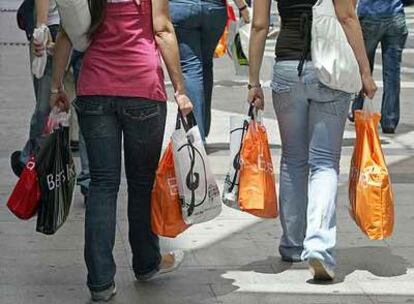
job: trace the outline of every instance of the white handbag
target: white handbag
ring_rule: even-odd
[[[193,224],[205,222],[213,219],[221,213],[222,205],[219,189],[210,168],[208,159],[200,133],[199,129],[195,122],[194,114],[189,114],[187,120],[182,117],[177,120],[177,126],[172,135],[173,152],[174,164],[182,210],[183,221],[187,224]]]
[[[330,88],[349,93],[358,93],[362,87],[362,83],[358,63],[341,25],[337,18],[333,2],[333,0],[318,0],[313,9],[313,15],[311,47],[311,52],[312,60],[317,72],[320,82]]]
[[[86,50],[90,42],[87,33],[89,29],[91,22],[91,18],[88,0],[56,0],[57,5],[61,20],[62,26],[72,43],[74,49],[82,52]]]

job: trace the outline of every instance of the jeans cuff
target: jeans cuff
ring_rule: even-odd
[[[152,266],[144,270],[138,270],[134,269],[135,276],[138,278],[138,277],[141,279],[149,278],[151,277],[160,270],[161,260],[162,258],[160,257],[157,262]]]
[[[108,289],[115,284],[114,280],[113,279],[107,283],[97,285],[93,285],[89,283],[89,280],[87,284],[87,285],[90,291],[95,292],[100,292]]]

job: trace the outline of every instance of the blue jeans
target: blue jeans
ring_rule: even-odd
[[[33,76],[33,81],[35,97],[36,102],[34,111],[32,115],[30,123],[29,138],[23,149],[20,157],[20,161],[25,164],[28,160],[31,154],[35,152],[42,140],[42,135],[50,110],[49,102],[52,77],[52,70],[53,56],[48,55],[45,71],[43,77],[39,79]],[[53,25],[49,27],[53,40],[55,40],[59,25]],[[34,57],[31,46],[30,49],[30,67]]]
[[[312,62],[307,62],[299,79],[297,71],[298,61],[282,61],[275,63],[272,82],[273,100],[281,135],[282,147],[279,199],[280,205],[280,218],[283,230],[279,251],[283,257],[306,260],[311,257],[321,259],[332,267],[335,266],[334,248],[336,243],[336,201],[338,182],[339,166],[344,128],[351,95],[346,93],[330,89],[319,82]]]
[[[372,71],[374,67],[376,49],[381,42],[383,69],[383,79],[384,83],[381,114],[382,112],[381,124],[382,128],[390,128],[395,129],[399,123],[400,113],[400,69],[402,57],[402,52],[407,39],[408,32],[404,13],[390,17],[377,17],[373,16],[360,18],[360,21],[364,37],[365,45],[371,68]],[[352,110],[363,109],[364,98],[361,94],[352,105]]]
[[[132,265],[135,274],[141,276],[150,274],[158,271],[161,260],[160,250],[158,237],[152,232],[150,214],[151,193],[162,146],[166,116],[166,103],[133,98],[93,96],[81,96],[75,103],[79,116],[80,127],[84,136],[89,159],[91,180],[85,222],[85,259],[88,271],[88,286],[91,291],[101,291],[110,287],[114,282],[116,267],[112,253],[115,243],[117,199],[121,176],[122,141],[124,150],[125,168],[128,190],[128,210],[129,240],[133,255]]]
[[[189,97],[193,103],[195,116],[203,139],[209,134],[211,118],[211,105],[213,85],[213,57],[215,49],[224,30],[227,18],[227,11],[223,0],[170,0],[170,13],[175,29],[179,45],[181,64],[184,76],[186,89]]]
[[[90,180],[89,165],[87,154],[85,141],[81,131],[79,128],[79,151],[81,166],[81,171],[78,176],[77,180],[77,184],[81,187],[81,193],[85,196],[89,195],[88,194]],[[71,61],[71,65],[72,67],[75,84],[77,86],[80,70],[84,53],[74,50],[73,51]]]

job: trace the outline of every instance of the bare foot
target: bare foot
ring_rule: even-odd
[[[164,255],[163,255],[160,267],[160,269],[167,269],[173,266],[175,261],[175,258],[173,254],[169,253]]]

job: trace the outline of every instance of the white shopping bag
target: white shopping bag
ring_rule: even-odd
[[[42,78],[44,74],[47,62],[47,57],[48,55],[46,49],[50,37],[50,32],[48,27],[46,25],[42,25],[41,27],[35,29],[33,35],[33,39],[42,44],[45,50],[45,51],[42,56],[38,57],[39,56],[34,56],[32,63],[32,74],[38,79]]]
[[[238,195],[240,175],[240,155],[242,146],[243,138],[247,131],[248,121],[239,116],[230,116],[230,168],[225,178],[222,196],[223,203],[228,206],[232,208],[239,209],[238,200]]]
[[[90,27],[91,21],[91,17],[89,5],[88,0],[56,0],[57,5],[61,20],[62,27],[65,31],[70,39],[74,49],[82,52],[86,50],[90,42],[87,33]]]
[[[243,50],[241,40],[241,36],[238,30],[245,24],[241,21],[232,21],[229,25],[228,30],[227,43],[228,53],[232,60],[234,65],[235,70],[235,74],[239,76],[248,76],[248,59]]]
[[[229,207],[239,210],[238,196],[239,192],[240,172],[241,163],[240,160],[240,156],[242,148],[242,144],[245,136],[247,132],[248,125],[253,115],[257,115],[254,110],[254,106],[250,105],[248,112],[248,115],[244,117],[240,116],[230,116],[230,164],[228,173],[226,175],[223,188],[222,199],[224,204]]]
[[[249,58],[249,47],[250,37],[251,27],[251,23],[247,24],[244,24],[240,27],[238,32],[239,32],[241,46],[244,54],[245,54],[246,58]]]
[[[177,127],[172,136],[174,164],[182,210],[183,219],[186,224],[193,224],[205,222],[213,219],[219,215],[221,211],[222,205],[219,189],[210,168],[209,163],[199,129],[195,122],[194,114],[189,114],[185,120],[180,116],[177,120]]]

